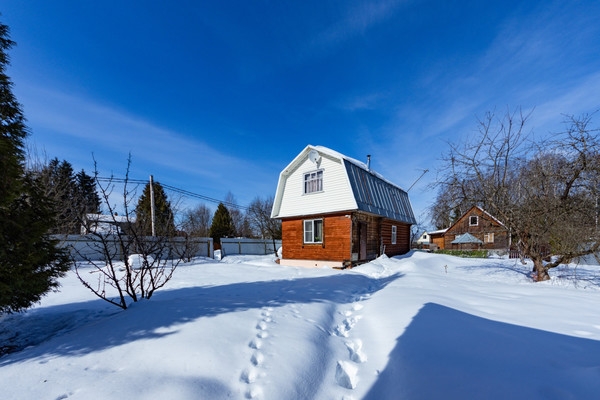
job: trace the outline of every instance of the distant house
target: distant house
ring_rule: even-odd
[[[390,256],[404,254],[410,250],[410,228],[415,220],[407,192],[370,170],[369,166],[322,146],[309,145],[281,172],[274,201],[271,217],[282,220],[282,256],[280,261],[281,265],[347,267],[371,260],[383,254]]]
[[[448,230],[446,229],[440,229],[442,230],[438,230],[429,232],[430,249],[433,250],[443,249],[445,248],[444,243],[444,233]]]
[[[81,229],[81,234],[84,235],[94,233],[104,235],[126,232],[130,224],[134,222],[132,219],[124,216],[115,215],[91,214],[85,214]]]
[[[510,247],[510,236],[508,230],[504,224],[478,206],[474,206],[464,214],[450,227],[443,234],[443,249],[473,249],[504,250],[508,251]]]
[[[422,233],[416,241],[417,245],[421,246],[422,245],[429,245],[430,241],[430,237],[428,233],[426,231]]]

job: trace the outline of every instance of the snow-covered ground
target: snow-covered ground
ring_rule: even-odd
[[[352,270],[308,269],[279,266],[272,257],[232,256],[219,261],[205,259],[180,266],[168,286],[148,301],[138,302],[124,312],[92,296],[71,273],[62,280],[61,292],[48,295],[41,304],[22,314],[4,316],[0,321],[0,342],[3,347],[15,346],[22,349],[0,357],[0,399],[12,399],[324,399],[593,399],[600,394],[600,267],[573,265],[552,271],[553,280],[535,284],[527,277],[532,266],[505,259],[472,260],[417,252],[391,259],[384,257]]]

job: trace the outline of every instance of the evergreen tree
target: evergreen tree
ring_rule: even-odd
[[[227,208],[221,203],[219,203],[212,220],[209,235],[213,240],[215,244],[220,244],[220,238],[234,236],[235,230],[231,216]]]
[[[59,248],[57,242],[50,239],[48,233],[54,222],[53,208],[50,200],[45,196],[31,176],[25,172],[24,141],[27,135],[25,120],[20,106],[12,92],[12,83],[6,73],[9,60],[7,52],[15,43],[10,40],[8,26],[0,23],[0,313],[15,312],[25,309],[41,299],[45,293],[58,287],[57,278],[61,277],[70,267],[67,253]]]
[[[93,213],[100,213],[101,200],[97,190],[95,181],[93,177],[89,175],[88,176],[83,169],[75,175],[76,189],[76,195],[78,202],[79,209],[82,214]]]
[[[153,182],[153,186],[155,217],[155,234],[158,236],[172,236],[175,234],[174,215],[166,194],[161,184],[157,182]],[[152,218],[151,205],[150,182],[144,188],[143,192],[138,201],[136,209],[136,219],[135,226],[139,235],[148,236],[152,235]]]
[[[54,234],[75,234],[79,233],[84,213],[100,213],[100,199],[96,189],[94,178],[86,174],[84,170],[75,175],[72,165],[66,160],[60,161],[55,157],[46,165],[33,172],[39,185],[44,191],[45,195],[53,200],[56,217],[54,225],[50,232]]]

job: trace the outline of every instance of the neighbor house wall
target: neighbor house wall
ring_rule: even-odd
[[[509,239],[508,230],[501,224],[487,213],[477,207],[474,207],[466,213],[453,225],[444,233],[444,249],[474,248],[492,250],[505,249],[509,249]],[[451,242],[455,240],[457,236],[465,233],[469,233],[482,241],[484,241],[482,245],[471,246],[452,244]],[[487,233],[494,233],[494,243],[485,243],[484,238]],[[478,221],[477,225],[470,225],[469,220],[472,215],[478,217]]]

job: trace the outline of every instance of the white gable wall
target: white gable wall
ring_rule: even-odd
[[[283,192],[277,218],[326,213],[339,211],[356,210],[357,206],[350,186],[342,160],[322,153],[320,163],[317,165],[308,159],[305,151],[305,156],[295,168],[287,173],[280,183],[281,187],[277,189]],[[323,191],[318,193],[304,194],[304,175],[310,171],[323,170]]]

